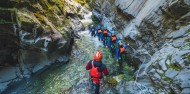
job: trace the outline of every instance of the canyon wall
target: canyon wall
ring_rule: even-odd
[[[127,62],[138,70],[136,72],[137,81],[142,84],[148,87],[154,87],[157,92],[183,94],[190,94],[190,69],[190,8],[190,0],[91,0],[94,8],[93,15],[100,19],[103,25],[108,28],[111,32],[115,32],[119,38],[121,38],[125,44],[129,43],[130,44],[127,50]]]
[[[77,31],[84,29],[84,27],[80,21],[83,17],[83,16],[88,10],[84,8],[80,4],[73,1],[67,0],[1,0],[0,3],[0,92],[7,88],[9,84],[20,80],[24,78],[29,78],[33,74],[46,68],[52,64],[56,62],[57,63],[66,63],[69,59],[69,54],[71,50],[71,47],[75,37],[77,36]]]

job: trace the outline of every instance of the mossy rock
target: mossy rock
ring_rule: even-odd
[[[107,79],[107,83],[113,86],[114,86],[118,83],[117,82],[113,77],[108,77]]]
[[[4,32],[8,33],[8,32],[12,33],[14,30],[12,26],[14,25],[11,23],[3,23],[5,24],[1,24],[0,27],[0,33]]]
[[[28,32],[32,32],[34,27],[36,26],[34,25],[41,23],[36,21],[38,21],[38,20],[34,18],[36,17],[29,14],[26,12],[22,11],[18,11],[17,14],[18,21],[19,25],[19,29],[20,27],[23,31],[24,30]]]
[[[183,68],[177,63],[170,63],[170,68],[171,68],[177,71],[181,71]]]
[[[86,0],[73,0],[78,3],[79,3],[84,6],[86,4],[87,4]]]
[[[34,27],[35,27],[35,24],[30,22],[22,22],[21,25],[21,29],[27,31],[28,32],[32,32]]]
[[[13,1],[9,0],[0,0],[0,6],[2,7],[9,8],[13,8],[15,6],[16,2],[16,0],[11,0]]]
[[[12,8],[14,9],[10,9],[0,8],[0,17],[1,21],[8,22],[16,22],[16,9]]]

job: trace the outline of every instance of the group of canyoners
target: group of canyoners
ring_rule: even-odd
[[[90,33],[92,37],[98,37],[98,40],[103,42],[104,47],[109,48],[112,54],[112,56],[113,58],[115,54],[116,61],[119,63],[120,68],[122,68],[123,59],[123,55],[124,55],[126,48],[130,45],[123,45],[121,39],[117,38],[117,36],[113,33],[111,32],[105,27],[90,25],[89,28],[89,33]],[[94,55],[94,58],[88,62],[86,66],[86,70],[89,70],[90,74],[90,79],[92,83],[93,86],[95,86],[95,94],[99,94],[100,84],[102,82],[100,82],[103,77],[103,73],[105,76],[109,74],[108,70],[105,64],[103,64],[101,60],[102,60],[103,56],[101,51],[97,51]]]

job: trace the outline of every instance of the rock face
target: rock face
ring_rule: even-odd
[[[189,44],[190,34],[190,1],[188,0],[105,0],[107,1],[101,0],[95,0],[94,4],[95,10],[94,12],[95,16],[98,15],[97,17],[102,19],[103,25],[107,26],[111,32],[116,32],[118,37],[122,38],[124,43],[129,43],[130,47],[128,48],[127,53],[128,62],[137,69],[136,76],[138,73],[138,82],[145,85],[150,87],[154,85],[156,92],[171,93],[176,93],[189,94],[190,84],[187,82],[190,82],[190,77],[188,76],[189,72],[190,64],[190,48]]]
[[[82,13],[86,12],[84,8],[79,4],[75,2],[67,0],[39,0],[41,1],[35,0],[30,1],[24,0],[1,0],[0,3],[0,92],[7,88],[7,85],[12,82],[17,81],[25,77],[30,77],[34,73],[55,62],[64,62],[68,61],[68,54],[70,50],[74,34],[83,28],[83,26],[79,20],[82,18]]]

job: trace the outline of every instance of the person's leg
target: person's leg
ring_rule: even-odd
[[[100,34],[98,32],[98,39],[100,42]]]
[[[105,44],[107,44],[108,40],[108,36],[106,34],[105,40]]]
[[[95,34],[95,31],[92,31],[92,36],[96,35]]]
[[[93,36],[93,32],[91,32],[91,36]]]
[[[122,54],[120,54],[119,59],[119,65],[121,69],[122,67]]]
[[[103,44],[105,47],[105,35],[103,35]]]
[[[99,94],[100,85],[96,83],[95,86],[95,94]]]

